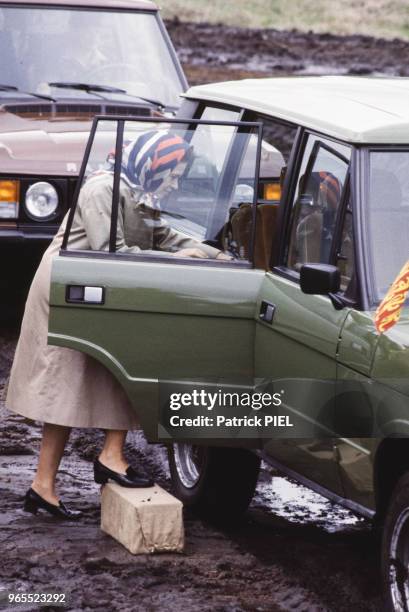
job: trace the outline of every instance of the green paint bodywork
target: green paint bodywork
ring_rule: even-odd
[[[117,260],[68,257],[59,257],[54,260],[50,301],[49,343],[83,351],[96,358],[115,375],[127,393],[140,419],[141,425],[149,439],[154,440],[157,435],[158,380],[167,380],[216,378],[221,376],[228,381],[253,378],[254,356],[254,312],[256,299],[264,272],[230,266],[210,267],[138,262],[118,258]],[[65,298],[67,285],[89,285],[105,287],[105,303],[101,305],[67,304]]]
[[[304,295],[296,283],[277,274],[230,265],[208,266],[130,260],[126,258],[93,258],[57,256],[53,264],[50,302],[49,343],[82,351],[97,359],[114,374],[128,395],[149,440],[155,441],[157,434],[158,406],[158,381],[195,380],[221,377],[227,381],[263,379],[312,380],[304,399],[307,406],[315,397],[329,394],[324,409],[342,415],[354,406],[354,415],[364,418],[374,411],[390,422],[390,432],[394,431],[394,419],[405,414],[409,392],[408,376],[409,372],[409,310],[405,309],[399,323],[381,337],[375,330],[372,312],[359,312],[349,307],[337,312],[328,297]],[[371,510],[375,508],[373,465],[382,440],[373,438],[329,438],[318,441],[311,439],[278,439],[257,441],[257,445],[285,465],[341,496],[352,500]],[[105,288],[105,302],[101,305],[70,304],[66,302],[66,285],[96,286]],[[258,316],[262,300],[275,304],[273,324],[263,323]],[[246,445],[242,440],[228,443]]]

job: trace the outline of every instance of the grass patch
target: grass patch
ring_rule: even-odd
[[[363,34],[376,36],[409,38],[409,2],[405,0],[340,0],[334,1],[320,0],[164,0],[160,3],[163,18],[171,18],[177,16],[182,20],[199,22],[206,21],[213,23],[221,22],[228,25],[266,28],[311,30],[317,32],[329,32],[337,34]]]

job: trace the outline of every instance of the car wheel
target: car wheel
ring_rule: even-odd
[[[260,465],[260,459],[253,453],[244,449],[230,448],[197,446],[185,443],[175,443],[169,450],[169,463],[175,495],[186,505],[203,517],[214,522],[224,523],[236,520],[246,511],[254,493],[258,477]]]
[[[389,611],[409,611],[409,472],[399,479],[392,494],[385,519],[382,541],[382,576],[385,600],[385,608]]]

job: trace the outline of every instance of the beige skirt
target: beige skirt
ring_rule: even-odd
[[[113,375],[101,364],[86,354],[71,349],[51,346],[47,345],[51,267],[53,257],[60,248],[61,240],[56,237],[46,251],[33,280],[27,300],[19,339],[11,371],[6,398],[6,408],[30,419],[60,425],[84,428],[122,429],[136,429],[138,425],[137,417],[125,393]]]

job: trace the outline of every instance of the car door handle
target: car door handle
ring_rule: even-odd
[[[263,300],[261,303],[259,316],[260,320],[271,324],[273,321],[274,316],[276,308],[276,306],[275,305]]]
[[[90,286],[68,285],[66,288],[66,302],[69,303],[101,304],[104,304],[105,298],[105,289],[102,287]]]

